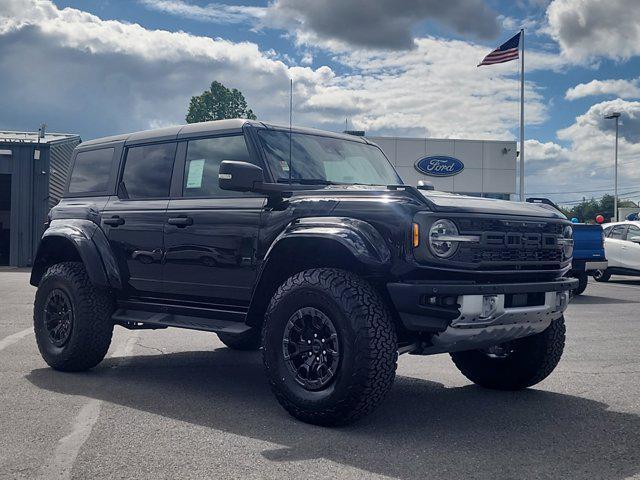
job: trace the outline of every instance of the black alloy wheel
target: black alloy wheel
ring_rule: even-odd
[[[309,391],[321,390],[329,384],[337,372],[340,362],[340,350],[337,332],[333,323],[327,315],[315,307],[305,307],[296,311],[289,319],[285,327],[282,344],[282,348],[284,359],[296,382]]]
[[[73,311],[69,297],[62,289],[58,288],[51,290],[46,299],[44,308],[45,324],[49,339],[52,344],[57,347],[63,347],[68,341],[71,335],[73,326]]]

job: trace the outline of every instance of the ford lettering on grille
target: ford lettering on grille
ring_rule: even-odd
[[[490,248],[528,249],[554,249],[558,247],[558,236],[553,234],[544,234],[529,232],[525,233],[517,232],[483,232],[480,237],[480,244],[485,247]]]

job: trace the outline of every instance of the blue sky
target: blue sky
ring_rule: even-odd
[[[292,0],[214,3],[204,0],[27,0],[0,0],[0,67],[11,73],[0,79],[0,87],[14,94],[0,100],[0,129],[33,129],[46,120],[52,130],[77,132],[86,138],[183,122],[189,96],[202,92],[214,78],[242,90],[259,118],[286,122],[288,78],[295,79],[296,124],[339,130],[348,116],[352,126],[372,134],[497,139],[518,139],[518,62],[475,68],[481,58],[524,26],[526,30],[527,90],[527,192],[554,192],[557,200],[574,201],[580,192],[597,196],[610,185],[611,125],[600,117],[615,108],[623,113],[621,185],[632,193],[640,178],[636,163],[640,154],[640,14],[633,0],[450,0],[443,2],[436,0],[327,0],[321,3]]]

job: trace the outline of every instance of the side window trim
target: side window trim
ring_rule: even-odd
[[[164,197],[124,198],[120,198],[121,201],[130,201],[165,200],[171,199],[171,195],[173,184],[173,178],[176,171],[175,169],[179,146],[180,142],[174,138],[173,140],[153,141],[146,143],[128,145],[124,145],[122,150],[120,164],[118,170],[117,180],[115,186],[115,195],[118,196],[119,192],[119,186],[123,179],[129,150],[133,148],[169,144],[175,144],[174,154],[171,177],[169,185],[169,194]]]
[[[186,160],[188,139],[181,139],[178,142],[174,162],[170,191],[170,199],[182,198],[182,190]]]

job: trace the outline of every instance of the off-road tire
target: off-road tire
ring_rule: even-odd
[[[395,376],[397,357],[397,341],[395,327],[387,306],[371,285],[351,272],[328,268],[318,268],[301,272],[291,277],[278,288],[269,305],[263,327],[263,360],[271,387],[280,404],[294,417],[308,423],[320,425],[336,425],[349,423],[368,414],[380,404],[392,386]],[[330,384],[320,391],[308,391],[297,383],[286,364],[283,353],[283,333],[290,316],[299,309],[307,307],[317,308],[330,317],[336,329],[341,354],[339,366]]]
[[[588,276],[586,272],[583,272],[577,275],[573,278],[577,278],[579,282],[578,286],[576,289],[572,290],[572,294],[575,296],[580,295],[584,292],[588,284]]]
[[[238,335],[219,333],[217,334],[220,340],[224,345],[233,350],[246,351],[254,351],[259,349],[261,345],[261,331],[258,329],[252,329],[242,334]]]
[[[565,325],[564,318],[562,317],[552,322],[550,326],[541,333],[515,340],[508,343],[513,350],[506,358],[492,358],[483,350],[475,350],[451,353],[454,363],[463,375],[476,384],[486,388],[502,390],[517,390],[529,387],[538,383],[547,377],[557,366],[563,352],[565,341]]]
[[[611,274],[606,270],[596,270],[592,276],[597,282],[607,282],[611,279]]]
[[[34,303],[34,331],[39,350],[46,363],[54,369],[64,371],[82,371],[92,368],[103,360],[111,343],[113,324],[111,318],[114,308],[114,297],[106,290],[95,287],[90,280],[82,262],[63,262],[52,266],[46,271],[39,284]],[[71,303],[72,317],[71,333],[65,345],[55,346],[50,339],[45,324],[45,303],[50,292],[55,289],[62,290],[68,297]]]

